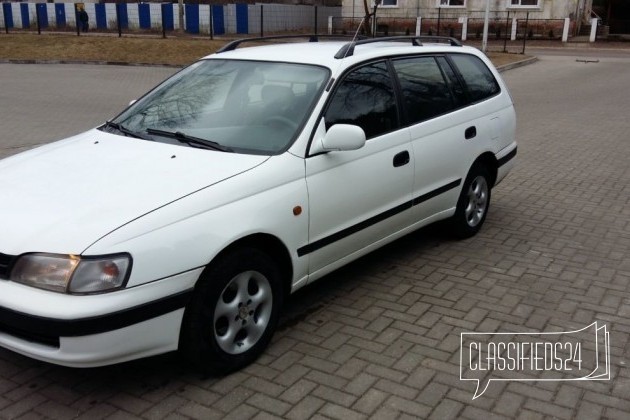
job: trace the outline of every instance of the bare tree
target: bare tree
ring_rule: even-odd
[[[372,14],[370,13],[370,9],[368,4],[368,0],[363,0],[365,15],[362,21],[362,24],[366,35],[368,36],[372,36],[372,31],[371,20]],[[375,13],[377,5],[375,8],[374,13]]]
[[[369,0],[363,0],[364,8],[365,12],[365,16],[363,20],[363,24],[366,35],[371,36],[376,36],[376,25],[372,25],[372,18],[376,19],[376,15],[377,9],[383,0],[373,0],[373,6],[372,13],[370,13],[370,9],[367,2]]]

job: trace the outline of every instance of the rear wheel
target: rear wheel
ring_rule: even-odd
[[[491,194],[490,181],[490,177],[486,168],[477,164],[470,171],[465,181],[457,204],[456,211],[450,222],[451,230],[456,237],[463,238],[467,238],[476,234],[481,228],[484,222],[489,209]]]
[[[277,324],[280,307],[283,299],[280,273],[274,261],[263,252],[252,248],[242,248],[231,252],[211,264],[203,273],[197,285],[192,299],[186,309],[180,340],[180,350],[197,368],[209,373],[222,374],[238,369],[254,361],[263,351],[270,341]]]

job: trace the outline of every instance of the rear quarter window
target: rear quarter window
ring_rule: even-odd
[[[491,72],[482,60],[475,56],[460,54],[454,54],[449,57],[457,68],[464,82],[469,98],[471,102],[478,102],[493,96],[500,92],[500,88],[498,83]]]

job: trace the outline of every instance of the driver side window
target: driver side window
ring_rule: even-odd
[[[385,62],[379,62],[363,66],[354,70],[347,74],[335,91],[324,116],[327,129],[335,124],[351,124],[359,126],[363,129],[368,139],[393,131],[399,128],[398,112],[392,80]]]

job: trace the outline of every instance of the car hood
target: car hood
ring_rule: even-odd
[[[98,130],[91,130],[75,137],[25,152],[0,161],[0,253],[16,255],[26,252],[80,253],[93,243],[117,228],[162,206],[250,169],[264,162],[269,157],[222,152],[154,142],[105,133]]]

